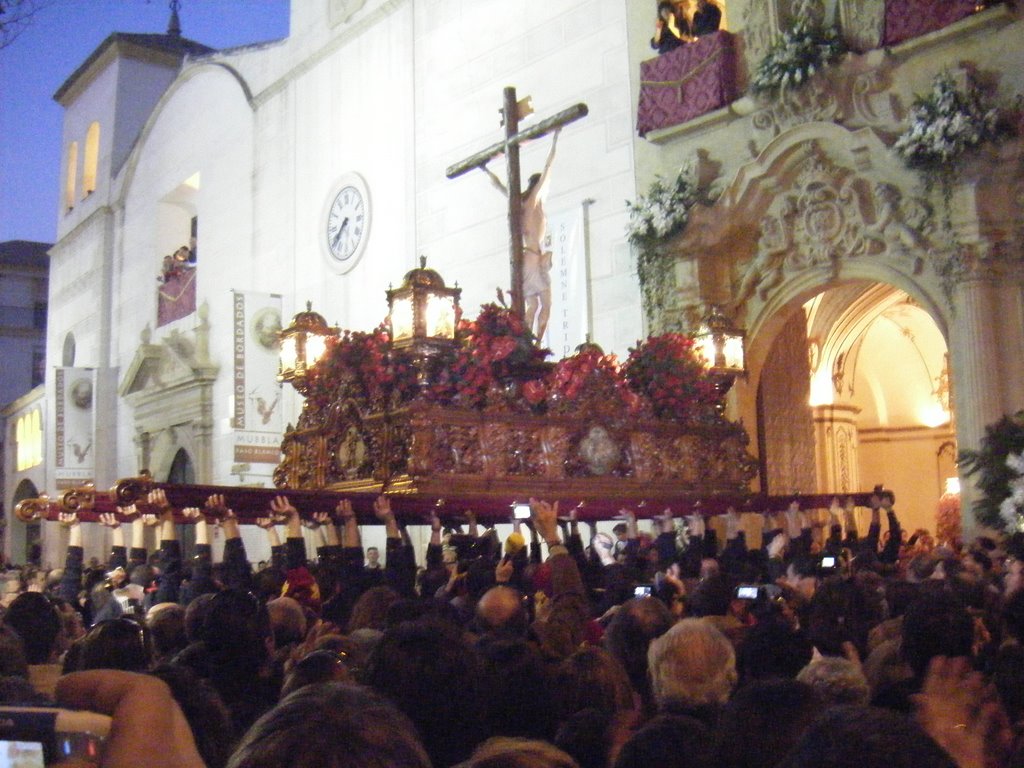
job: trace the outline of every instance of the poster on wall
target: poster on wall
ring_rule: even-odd
[[[58,367],[55,373],[54,402],[54,417],[55,483],[59,490],[81,485],[95,478],[95,399],[96,373],[94,369],[86,368]]]
[[[552,256],[551,279],[551,312],[547,331],[541,345],[551,349],[555,360],[574,354],[577,347],[587,339],[587,306],[588,296],[583,207],[579,206],[567,210],[548,214],[548,231]]]
[[[277,464],[280,459],[280,445],[283,431],[281,411],[281,386],[276,377],[278,368],[278,333],[281,329],[281,295],[242,291],[233,291],[233,403],[232,426],[235,434],[233,461],[239,464]]]

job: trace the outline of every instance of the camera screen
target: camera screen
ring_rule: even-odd
[[[644,597],[652,595],[652,585],[641,585],[636,587],[635,586],[634,595],[636,597]]]
[[[529,519],[531,516],[531,512],[529,504],[521,503],[513,504],[513,511],[515,519]]]
[[[20,768],[45,768],[43,743],[34,741],[2,740],[0,744],[0,767],[5,768],[9,766]]]
[[[821,568],[834,568],[836,564],[836,558],[833,556],[823,556],[821,559]]]
[[[742,599],[757,599],[758,597],[759,590],[757,586],[741,586],[737,588],[737,598]]]

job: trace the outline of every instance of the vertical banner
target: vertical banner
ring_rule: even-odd
[[[548,329],[541,344],[551,349],[555,360],[574,354],[577,346],[584,342],[588,333],[587,320],[587,305],[588,297],[583,208],[579,206],[568,210],[549,214],[547,219],[552,255],[551,285],[552,303]]]
[[[55,484],[58,489],[66,489],[95,479],[95,399],[96,373],[94,369],[84,368],[58,367],[55,372],[54,402],[55,470]]]
[[[281,413],[281,386],[276,378],[278,366],[278,333],[281,329],[281,300],[280,295],[235,291],[233,295],[233,410],[232,425],[235,432],[234,463],[250,463],[277,464],[280,459],[280,444],[283,431]]]

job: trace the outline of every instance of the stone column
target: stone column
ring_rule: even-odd
[[[949,348],[952,359],[952,371],[958,442],[960,450],[978,448],[986,427],[1003,415],[1000,396],[1002,372],[998,363],[1000,359],[995,321],[997,292],[990,281],[978,275],[959,283],[956,290],[956,311],[950,330]],[[963,514],[963,536],[965,542],[971,541],[980,531],[971,511],[973,503],[979,494],[971,479],[961,476],[961,498]]]
[[[846,404],[832,404],[812,407],[812,416],[815,432],[815,448],[817,471],[817,492],[842,494],[860,491],[859,460],[859,440],[856,418],[860,408]]]

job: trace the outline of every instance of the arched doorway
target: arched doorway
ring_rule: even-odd
[[[175,453],[169,470],[166,482],[174,484],[195,484],[195,472],[193,463],[187,451],[183,447]],[[184,552],[190,553],[194,551],[195,537],[195,525],[178,525],[178,537]]]
[[[948,478],[956,478],[956,443],[946,339],[930,313],[906,292],[893,286],[865,280],[854,280],[838,284],[788,304],[757,378],[758,440],[762,486],[773,494],[805,489],[825,493],[868,490],[878,482],[895,491],[901,520],[907,529],[925,528],[935,532],[935,512]]]
[[[13,563],[35,564],[40,565],[42,552],[42,542],[41,525],[38,520],[28,523],[23,523],[16,517],[12,515],[10,519],[12,523],[10,555]],[[11,507],[12,511],[22,500],[38,498],[40,495],[34,483],[27,479],[23,479],[16,488],[12,500]]]

